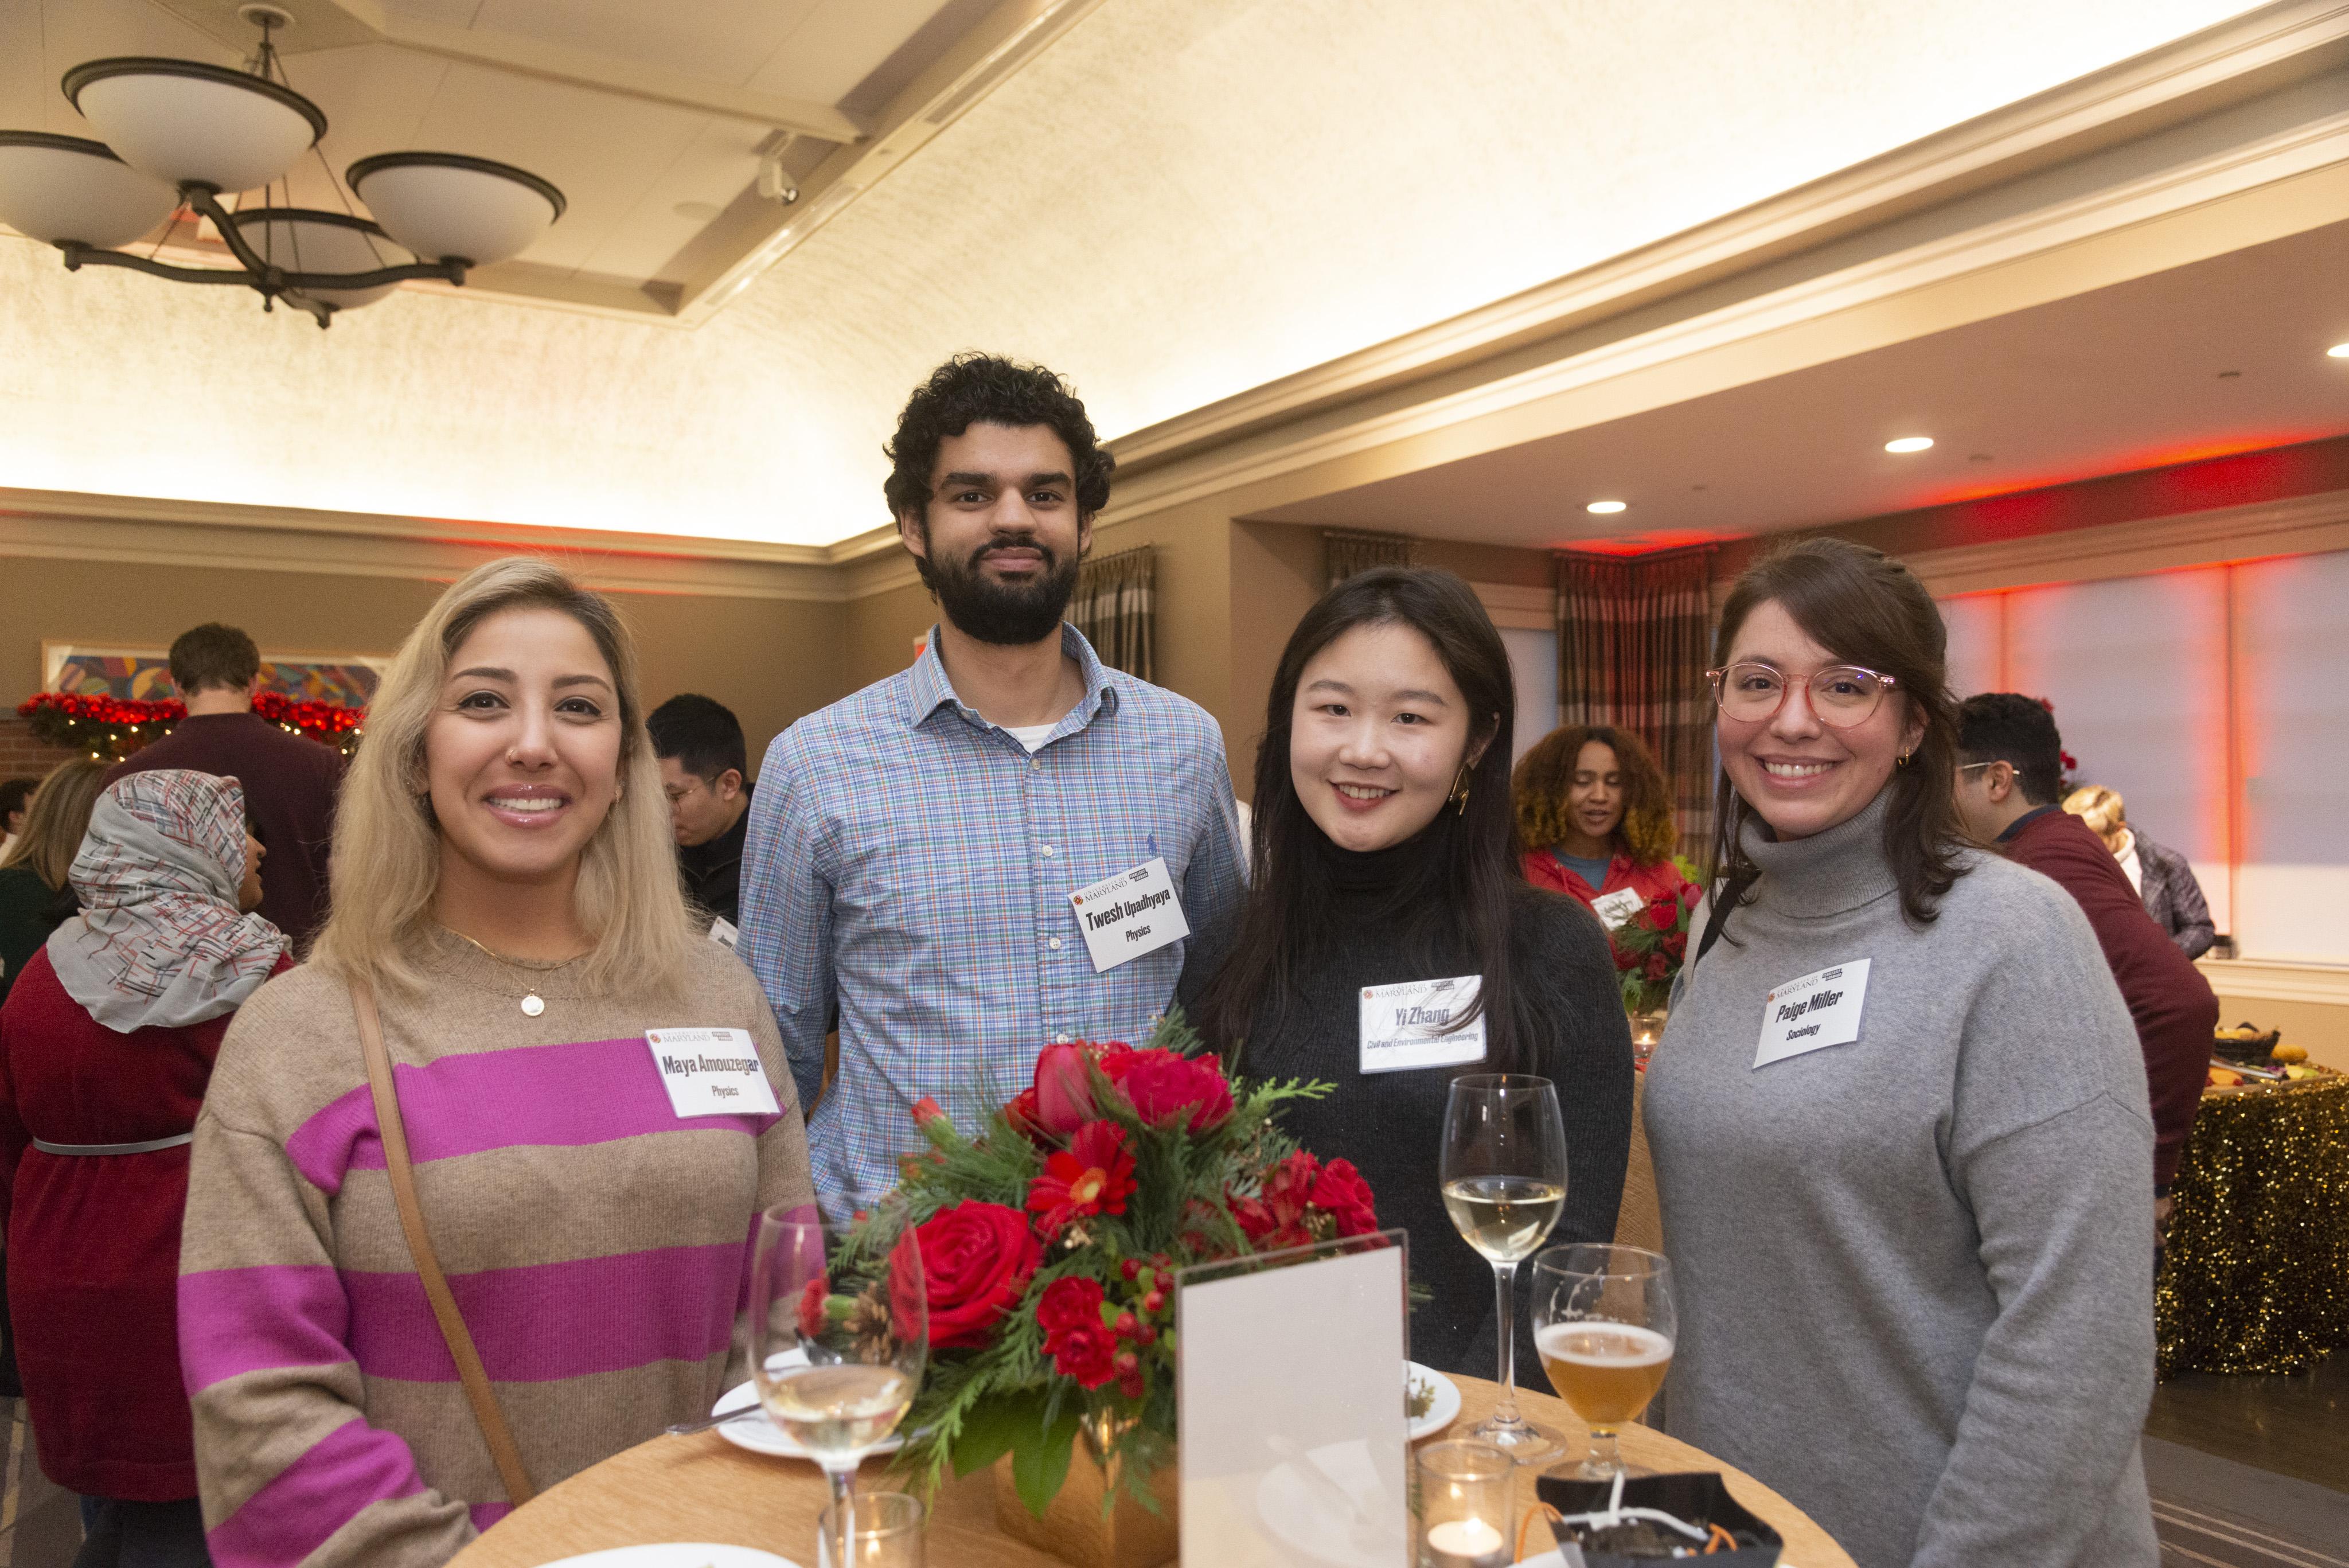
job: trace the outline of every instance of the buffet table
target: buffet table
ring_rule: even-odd
[[[2172,1191],[2175,1211],[2156,1292],[2158,1365],[2161,1375],[2189,1371],[2297,1375],[2349,1342],[2349,1076],[2333,1074],[2297,1082],[2213,1089],[2205,1094]]]
[[[817,1516],[827,1497],[822,1475],[812,1464],[750,1454],[706,1431],[690,1437],[654,1438],[565,1480],[506,1518],[453,1560],[452,1568],[533,1568],[569,1555],[624,1545],[685,1541],[750,1546],[812,1565]],[[1737,1500],[1780,1532],[1785,1542],[1783,1561],[1795,1568],[1852,1568],[1851,1560],[1826,1533],[1775,1491],[1660,1432],[1632,1425],[1622,1429],[1621,1447],[1630,1462],[1657,1470],[1722,1470]],[[940,1490],[929,1528],[926,1556],[935,1568],[1051,1568],[1056,1561],[995,1532],[991,1479],[983,1471]],[[1580,1441],[1585,1429],[1560,1400],[1530,1390],[1520,1390],[1523,1413]],[[1455,1376],[1464,1411],[1445,1435],[1458,1435],[1490,1413],[1497,1386],[1485,1380]],[[859,1481],[870,1490],[885,1487],[883,1467],[868,1464]],[[1534,1549],[1547,1550],[1548,1533],[1537,1529]],[[1530,1487],[1521,1486],[1522,1501],[1530,1502]]]

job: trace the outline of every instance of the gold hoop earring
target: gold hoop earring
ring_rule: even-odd
[[[1448,797],[1449,803],[1454,806],[1456,814],[1464,815],[1470,794],[1470,771],[1468,765],[1464,762],[1455,778],[1455,782]]]
[[[1904,768],[1909,764],[1912,753],[1904,753],[1898,755],[1896,766]]]

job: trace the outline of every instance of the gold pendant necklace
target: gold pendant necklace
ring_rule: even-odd
[[[521,968],[531,967],[524,961],[499,953],[465,933],[445,925],[441,928],[464,940],[492,960],[508,966]],[[545,1012],[546,1002],[532,989],[520,999],[520,1008],[524,1015],[534,1019]],[[559,961],[557,966],[575,961],[579,958],[586,955],[583,952]]]

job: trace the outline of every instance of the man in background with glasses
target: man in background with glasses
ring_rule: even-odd
[[[658,759],[677,845],[681,878],[688,897],[715,918],[712,938],[731,948],[739,922],[740,870],[745,846],[752,787],[746,782],[747,755],[744,733],[737,717],[727,708],[704,695],[682,694],[664,701],[646,721]]]
[[[2132,1015],[2145,1058],[2156,1136],[2155,1171],[2158,1221],[2167,1222],[2168,1189],[2180,1160],[2207,1077],[2219,1006],[2208,981],[2147,913],[2108,849],[2082,821],[2060,809],[2062,747],[2059,732],[2045,704],[2025,695],[2001,692],[1971,696],[1961,706],[1956,803],[1968,833],[2062,886],[2084,909]],[[2061,1021],[2050,1020],[2051,1048],[2061,1049]]]

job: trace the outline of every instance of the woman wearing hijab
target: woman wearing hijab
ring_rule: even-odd
[[[258,915],[260,846],[248,835],[243,792],[236,781],[174,769],[130,774],[100,794],[69,878],[82,912],[62,924],[27,963],[0,1011],[0,1218],[6,1225],[6,1269],[23,1380],[42,1469],[56,1482],[83,1495],[87,1537],[75,1568],[172,1568],[208,1563],[198,1503],[191,1413],[181,1374],[174,1298],[191,1131],[222,1036],[237,1006],[289,961],[285,937]]]

